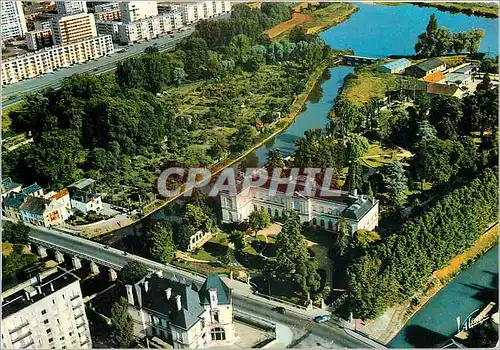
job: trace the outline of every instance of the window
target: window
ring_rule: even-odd
[[[312,220],[314,226],[318,225],[317,224],[317,219],[315,218],[313,218],[313,222]]]
[[[47,313],[45,309],[41,311],[41,314],[44,315]]]
[[[218,327],[211,330],[211,339],[214,340],[224,340],[226,339],[225,332],[223,328]]]
[[[334,222],[330,221],[328,223],[328,228],[329,230],[333,230],[333,223]]]
[[[59,339],[62,341],[64,341],[65,337],[64,336]]]
[[[48,324],[49,322],[48,318],[47,320],[46,318],[43,322],[44,324]]]
[[[275,217],[279,217],[279,213],[278,210],[275,210]]]
[[[320,226],[323,228],[325,225],[325,223],[323,219],[321,219],[320,222]]]
[[[50,334],[51,333],[51,329],[49,327],[46,331],[47,334]]]
[[[55,306],[55,299],[52,299],[52,302]]]
[[[271,208],[268,208],[268,214],[271,218],[272,216],[272,212]]]
[[[72,336],[73,334],[73,332],[69,332],[69,336]]]
[[[52,343],[53,342],[53,338],[49,338],[48,341],[50,343]]]
[[[215,312],[213,315],[214,320],[215,322],[219,322],[219,316],[218,312]]]

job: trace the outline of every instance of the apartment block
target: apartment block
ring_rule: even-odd
[[[156,1],[130,1],[128,2],[120,2],[119,5],[121,14],[121,18],[124,24],[128,24],[140,20],[147,18],[153,17],[158,15],[158,9]]]
[[[81,13],[87,13],[87,8],[86,1],[75,1],[67,0],[65,1],[56,1],[56,7],[58,14],[63,15],[71,15]]]
[[[231,12],[231,3],[228,1],[207,1],[203,2],[182,3],[175,6],[175,7],[182,15],[183,23],[188,24],[196,23],[200,20],[210,19],[210,18]]]
[[[121,19],[121,13],[119,9],[115,9],[113,10],[98,12],[94,13],[95,20],[98,21],[120,21]]]
[[[115,42],[119,42],[120,40],[119,29],[122,24],[121,22],[109,21],[100,20],[96,20],[95,22],[98,35],[111,35],[113,41]]]
[[[59,267],[41,273],[37,276],[2,293],[2,348],[19,349],[24,348],[45,349],[56,348],[60,349],[67,348],[92,348],[92,342],[78,277]]]
[[[54,17],[52,21],[53,36],[56,44],[69,44],[90,39],[98,35],[97,34],[94,16],[91,14],[82,13],[78,14],[65,16],[60,16]]]
[[[170,32],[181,27],[182,25],[182,15],[177,12],[166,13],[166,14],[145,19],[131,23],[119,25],[119,41],[123,43],[137,42],[143,40],[149,40]]]
[[[100,36],[87,40],[71,44],[43,49],[33,53],[11,58],[2,62],[2,83],[6,85],[25,79],[33,78],[42,74],[48,73],[64,67],[68,67],[73,64],[109,55],[115,53],[111,35],[104,36]]]
[[[117,2],[113,2],[109,3],[102,3],[104,4],[95,5],[94,9],[94,13],[109,12],[107,11],[119,10],[120,8],[119,3]]]
[[[53,46],[54,44],[52,36],[52,29],[43,29],[41,30],[31,31],[26,33],[25,38],[25,42],[29,51],[35,51],[44,48]]]
[[[3,0],[1,3],[1,25],[2,41],[14,38],[23,37],[26,32],[27,32],[27,28],[24,14],[22,2],[20,1],[10,1]]]
[[[50,20],[41,20],[39,21],[35,21],[34,23],[35,31],[41,30],[48,29],[52,30],[52,21]]]

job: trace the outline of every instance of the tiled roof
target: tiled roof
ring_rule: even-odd
[[[172,324],[183,329],[189,329],[199,321],[200,317],[205,311],[200,302],[200,297],[194,285],[173,281],[168,279],[162,278],[155,274],[151,274],[134,285],[134,299],[137,300],[140,306],[168,316]],[[176,296],[180,296],[182,306],[181,310],[177,310],[176,300]],[[171,287],[171,295],[168,301],[166,298],[166,290]],[[144,287],[144,282],[148,282],[148,292]]]
[[[206,279],[200,290],[200,300],[203,305],[210,305],[210,300],[209,289],[217,289],[217,294],[218,304],[227,305],[231,303],[231,291],[218,275],[214,274],[209,274]]]
[[[1,188],[2,193],[6,193],[15,188],[21,186],[21,184],[16,183],[11,180],[11,178],[7,178],[3,179],[0,186]]]
[[[22,189],[22,192],[29,195],[30,194],[38,191],[42,189],[37,183],[34,183]]]
[[[6,207],[16,208],[20,208],[21,206],[24,202],[24,200],[27,196],[26,194],[22,193],[13,193],[11,192],[3,201],[3,205]]]
[[[435,58],[431,58],[415,66],[426,72],[434,69],[445,64],[442,60]]]
[[[65,188],[60,191],[54,194],[51,198],[53,198],[57,200],[67,195],[69,195],[69,193],[67,189]]]
[[[436,83],[443,80],[445,78],[444,74],[440,71],[436,71],[420,79],[423,81],[431,83]]]
[[[28,196],[28,197],[25,202],[21,208],[21,210],[37,214],[42,214],[45,212],[46,208],[50,203],[51,202],[43,198],[35,197]]]

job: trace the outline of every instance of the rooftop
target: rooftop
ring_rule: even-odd
[[[34,183],[22,189],[22,192],[28,195],[29,195],[42,189],[43,188],[36,183]]]
[[[425,61],[418,64],[415,66],[422,70],[426,72],[436,68],[445,64],[442,60],[435,58],[430,58],[432,59],[425,60]]]
[[[221,279],[218,275],[214,274],[207,275],[207,278],[199,291],[200,295],[200,300],[203,305],[210,305],[210,299],[209,290],[213,289],[217,289],[217,294],[218,304],[225,304],[227,305],[231,303],[231,292],[229,288]]]
[[[411,61],[407,60],[409,59],[402,58],[394,61],[389,62],[383,65],[383,67],[393,70],[391,69],[395,68],[401,68],[407,65],[411,65]]]
[[[90,178],[84,178],[75,182],[68,186],[70,188],[84,189],[93,184],[96,181]]]
[[[2,293],[2,319],[3,319],[45,298],[53,293],[74,282],[79,280],[79,278],[73,274],[59,267],[57,267],[16,286]]]
[[[442,71],[437,71],[430,74],[429,74],[422,78],[420,79],[423,81],[431,83],[435,83],[441,81],[445,78],[445,76]]]
[[[3,204],[5,207],[18,208],[23,204],[25,199],[27,196],[26,194],[22,193],[11,192],[8,196],[4,199]]]
[[[50,204],[50,201],[46,199],[37,197],[33,197],[29,196],[26,200],[21,208],[21,210],[42,215]]]
[[[456,81],[464,82],[472,79],[471,75],[461,73],[454,72],[446,74],[445,79],[448,82],[458,82]]]
[[[446,96],[454,96],[457,92],[459,89],[457,86],[453,85],[434,83],[436,84],[429,84],[427,88],[427,92],[431,94],[434,94]]]
[[[16,188],[21,186],[21,184],[16,183],[11,180],[11,178],[6,178],[4,179],[3,179],[0,185],[2,194],[6,193]]]
[[[88,203],[91,202],[100,197],[100,195],[96,193],[89,192],[77,189],[73,194],[71,198],[73,200],[84,203]]]
[[[69,195],[69,193],[67,189],[65,188],[60,191],[52,195],[51,198],[53,198],[57,200],[62,198],[67,195]]]

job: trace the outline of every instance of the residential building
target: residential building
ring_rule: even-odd
[[[102,212],[103,206],[100,194],[85,191],[81,190],[75,190],[71,196],[71,207],[75,210],[79,211],[85,215],[89,213],[89,212],[93,212],[97,213]]]
[[[457,68],[452,72],[455,73],[466,74],[471,75],[479,70],[479,63],[477,62],[469,62]]]
[[[119,29],[122,24],[121,22],[107,21],[97,20],[95,21],[97,33],[100,35],[110,35],[112,38],[113,42],[119,42],[120,40],[120,36]]]
[[[25,38],[25,42],[27,47],[29,51],[35,51],[44,48],[53,46],[54,42],[52,36],[52,29],[41,29],[43,30],[30,31],[26,33]]]
[[[94,191],[95,187],[95,180],[90,178],[83,178],[68,186],[69,191],[71,196],[73,190],[77,190],[77,189],[81,190],[90,191]]]
[[[454,72],[450,73],[449,73],[444,76],[444,81],[445,83],[450,85],[451,84],[459,86],[459,87],[468,85],[468,84],[472,83],[473,79],[471,74],[466,74]]]
[[[19,210],[22,220],[33,225],[48,227],[59,224],[69,217],[66,207],[62,204],[56,201],[38,197],[34,197],[28,196]]]
[[[59,349],[70,348],[92,348],[91,337],[78,277],[72,273],[58,267],[44,272],[37,276],[2,293],[2,348],[17,349],[27,348],[42,349],[55,348]]]
[[[34,23],[35,31],[44,30],[48,29],[52,30],[52,21],[51,19],[47,19],[45,20],[35,21]]]
[[[43,197],[44,193],[42,187],[37,184],[38,183],[34,183],[22,189],[21,192],[25,194],[26,195],[34,197]]]
[[[156,16],[158,15],[157,1],[129,1],[127,2],[119,2],[120,11],[121,15],[121,19],[123,23],[127,24],[143,19]]]
[[[163,278],[155,274],[151,274],[133,285],[126,285],[127,297],[129,305],[129,313],[134,320],[134,333],[138,338],[151,337],[157,337],[167,342],[175,348],[197,348],[214,347],[231,345],[235,340],[235,331],[233,323],[233,308],[231,291],[218,275],[210,274],[200,288],[186,282],[180,282]]]
[[[111,10],[103,12],[98,12],[94,13],[94,16],[97,24],[97,21],[120,21],[121,19],[121,14],[119,9],[114,9],[116,10]]]
[[[61,46],[55,46],[24,55],[15,57],[2,61],[2,67],[1,72],[3,85],[7,85],[13,83],[26,79],[32,78],[64,67],[68,67],[73,64],[83,62],[115,53],[111,35],[109,36],[101,36],[84,41]]]
[[[127,24],[123,23],[118,26],[119,41],[122,43],[126,43],[135,42],[143,40],[149,40],[170,32],[182,26],[182,17],[180,13],[176,12],[173,12],[137,21]]]
[[[435,58],[431,58],[421,63],[408,67],[405,71],[406,74],[419,78],[422,78],[428,75],[437,71],[444,71],[446,68],[446,64],[442,60]]]
[[[7,217],[14,218],[14,219],[22,221],[22,216],[20,210],[26,200],[27,196],[26,194],[17,192],[11,192],[2,200],[3,214]]]
[[[58,14],[63,15],[72,15],[82,13],[87,13],[87,8],[86,1],[79,1],[67,0],[65,1],[56,1],[56,7]]]
[[[65,207],[66,210],[62,211],[63,222],[64,221],[68,219],[68,217],[72,215],[72,210],[71,201],[68,189],[65,188],[58,192],[52,191],[43,197],[46,199],[53,200]]]
[[[378,227],[379,211],[379,201],[364,195],[358,195],[356,190],[351,194],[340,192],[335,196],[327,196],[321,195],[321,188],[314,182],[307,184],[307,178],[300,174],[295,180],[295,190],[288,192],[288,184],[279,184],[272,196],[268,195],[271,184],[269,179],[264,185],[257,187],[250,186],[244,187],[239,180],[237,187],[237,193],[222,192],[220,196],[222,215],[222,221],[228,223],[246,221],[253,210],[264,209],[271,218],[283,218],[286,210],[294,210],[299,215],[301,223],[307,223],[331,231],[336,230],[338,221],[340,217],[346,218],[352,233],[360,229],[374,230]],[[311,186],[310,195],[304,195],[304,188]]]
[[[464,93],[458,86],[439,83],[434,83],[436,84],[428,84],[427,89],[427,93],[431,95],[439,96],[456,97],[461,97]]]
[[[22,1],[16,1],[2,0],[1,3],[1,27],[2,41],[14,38],[18,38],[23,37],[27,30]]]
[[[6,178],[1,181],[1,182],[0,186],[2,198],[5,198],[9,193],[14,192],[20,192],[23,185],[13,182],[11,178]]]
[[[52,26],[54,41],[56,43],[62,45],[74,43],[91,39],[97,36],[94,16],[92,14],[82,13],[64,16],[55,16],[52,21]]]
[[[402,58],[403,59],[399,59],[389,62],[378,67],[377,70],[381,72],[396,74],[403,73],[406,68],[410,67],[412,63],[408,59]]]
[[[231,13],[231,3],[228,1],[206,1],[202,2],[182,3],[176,5],[174,8],[182,14],[183,24],[190,24],[195,23],[200,20],[209,19],[224,14]]]
[[[445,76],[443,72],[441,71],[436,71],[434,72],[429,74],[420,79],[422,81],[429,83],[437,83],[443,81],[445,78]]]
[[[99,13],[111,11],[116,10],[120,10],[120,7],[118,2],[110,2],[106,3],[102,3],[94,6],[94,13]]]

